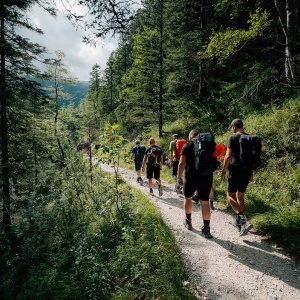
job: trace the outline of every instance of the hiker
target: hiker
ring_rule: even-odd
[[[139,140],[137,140],[135,141],[135,145],[132,149],[131,155],[130,158],[131,161],[134,161],[136,173],[137,173],[137,182],[141,184],[142,186],[143,182],[141,175],[141,169],[144,156],[146,149],[146,147],[142,145],[141,145]]]
[[[155,180],[158,185],[159,195],[160,196],[164,195],[163,194],[162,187],[160,177],[160,170],[162,169],[163,157],[162,149],[159,147],[155,145],[155,141],[153,137],[152,136],[149,140],[150,145],[146,150],[142,164],[142,170],[144,173],[146,163],[147,165],[146,172],[148,181],[149,191],[150,189],[150,194],[153,195],[153,187],[152,178],[154,177]]]
[[[209,202],[209,196],[213,181],[213,172],[216,168],[216,163],[217,161],[212,155],[215,145],[214,141],[210,154],[210,156],[207,160],[210,167],[210,160],[215,160],[215,165],[212,170],[207,173],[201,174],[200,175],[196,168],[197,167],[196,160],[197,162],[195,141],[198,139],[199,134],[197,130],[192,130],[189,134],[189,142],[182,148],[178,169],[178,184],[182,186],[183,184],[184,202],[184,208],[186,216],[184,220],[184,224],[189,230],[193,230],[192,221],[192,198],[196,190],[199,198],[200,203],[202,212],[203,226],[201,231],[205,238],[211,238],[213,237],[210,232],[210,226],[211,212]],[[185,179],[183,182],[182,175],[185,168]]]
[[[186,140],[179,140],[178,138],[180,137],[176,133],[172,135],[172,139],[169,146],[169,165],[171,169],[172,167],[172,178],[174,179],[175,183],[175,187],[174,191],[178,193],[178,194],[182,194],[182,187],[179,186],[177,180],[177,174],[180,155],[183,145],[186,144]]]
[[[221,175],[224,182],[227,174],[227,198],[229,203],[236,214],[236,219],[234,224],[239,230],[241,236],[247,234],[251,230],[253,226],[250,222],[246,220],[244,213],[245,202],[244,197],[248,184],[252,179],[252,175],[253,171],[251,168],[247,169],[243,169],[239,167],[240,142],[241,134],[244,134],[243,124],[242,120],[238,119],[234,119],[231,123],[229,127],[233,133],[228,139],[227,144],[227,148],[223,164],[223,166]]]
[[[226,151],[226,146],[222,143],[220,143],[215,146],[215,150],[213,153],[213,158],[214,156],[217,160],[218,161],[225,155]],[[209,194],[209,200],[210,206],[212,210],[215,209],[214,204],[214,199],[215,201],[214,194],[215,196],[214,188],[212,187]],[[197,191],[196,190],[193,196],[192,199],[197,205],[199,203],[199,199],[197,193]]]

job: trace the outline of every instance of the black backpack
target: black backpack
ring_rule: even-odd
[[[193,141],[194,145],[195,163],[195,171],[197,175],[210,175],[216,170],[217,166],[217,160],[214,156],[213,158],[213,153],[215,150],[216,143],[215,143],[213,135],[210,133],[199,133],[199,135]]]
[[[261,162],[261,146],[262,148],[260,136],[256,135],[253,135],[241,134],[239,141],[240,148],[239,163],[238,165],[240,169],[247,170],[254,170],[258,168]]]
[[[159,147],[155,146],[151,146],[150,149],[150,150],[147,154],[148,160],[148,164],[152,165],[153,166],[158,166],[160,165],[160,161],[161,157],[160,156],[162,155],[162,151]]]

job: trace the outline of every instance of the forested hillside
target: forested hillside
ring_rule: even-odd
[[[71,103],[75,105],[73,106],[76,107],[80,104],[81,100],[85,97],[88,89],[88,85],[89,83],[85,81],[77,81],[79,82],[75,82],[72,84],[67,84],[63,85],[63,92],[68,96],[59,100],[59,107],[68,105]],[[52,85],[51,81],[43,80],[39,80],[35,79],[43,88],[47,88]]]
[[[64,65],[64,54],[58,51],[55,59],[42,59],[47,49],[17,34],[16,27],[25,27],[40,34],[40,30],[31,24],[25,13],[34,4],[41,5],[51,14],[55,15],[56,7],[46,0],[16,1],[7,0],[0,3],[1,30],[0,45],[1,67],[0,73],[1,121],[1,198],[3,203],[0,262],[0,295],[8,299],[193,299],[193,292],[183,287],[182,283],[187,277],[173,237],[155,211],[140,194],[129,188],[118,176],[117,165],[125,162],[133,140],[138,137],[145,143],[152,135],[167,153],[171,133],[176,132],[185,137],[192,128],[213,132],[217,141],[225,142],[230,134],[227,130],[229,122],[236,117],[243,119],[247,132],[260,134],[263,144],[262,164],[256,175],[255,187],[247,196],[247,212],[259,232],[276,240],[293,255],[299,255],[300,239],[300,109],[299,78],[300,42],[299,1],[259,1],[195,0],[187,1],[145,0],[138,6],[132,1],[74,1],[89,10],[91,19],[86,25],[95,31],[93,38],[100,38],[112,32],[120,35],[118,48],[111,55],[104,70],[95,62],[85,97],[78,106],[61,106],[60,101],[70,97],[64,87],[74,83]],[[114,177],[110,177],[92,164],[92,154],[116,166]],[[91,152],[87,152],[89,159],[76,150],[76,145],[80,140],[91,144]],[[48,66],[45,74],[35,67],[34,60],[42,61]],[[45,90],[36,80],[49,80],[52,84]],[[67,15],[76,24],[81,17]],[[217,193],[223,194],[216,177]],[[167,181],[170,171],[166,170],[163,175]]]
[[[141,132],[145,132],[152,126],[157,126],[157,136],[162,137],[167,125],[176,122],[192,127],[196,126],[202,130],[209,129],[220,134],[227,124],[236,116],[246,118],[252,112],[261,112],[275,104],[280,105],[288,99],[298,95],[299,73],[297,65],[299,58],[299,24],[298,3],[294,1],[188,1],[145,1],[130,24],[129,30],[122,34],[118,49],[111,55],[106,68],[101,74],[96,72],[92,80],[94,84],[86,100],[92,102],[97,108],[97,118],[101,117],[101,125],[108,121],[120,123],[122,133],[128,137],[133,137]]]

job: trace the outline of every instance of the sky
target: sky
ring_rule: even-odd
[[[31,42],[35,42],[46,47],[48,52],[43,56],[46,58],[55,58],[54,52],[60,50],[64,52],[66,56],[65,66],[69,72],[69,77],[75,77],[80,81],[89,81],[90,77],[89,73],[92,71],[92,67],[96,64],[100,65],[101,69],[105,69],[107,61],[110,55],[117,47],[117,39],[109,37],[103,41],[99,41],[97,45],[88,45],[82,42],[82,37],[87,34],[81,29],[77,29],[71,24],[69,20],[60,13],[56,18],[52,17],[40,8],[35,6],[28,12],[32,25],[41,29],[44,33],[44,36],[33,33],[25,32],[22,34],[29,38]]]

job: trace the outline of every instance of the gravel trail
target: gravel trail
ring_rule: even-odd
[[[267,241],[252,230],[248,235],[241,237],[232,224],[234,216],[218,209],[218,203],[215,202],[216,209],[212,211],[211,224],[211,232],[214,238],[210,240],[205,239],[199,230],[202,225],[201,209],[199,205],[194,203],[192,216],[194,229],[190,231],[183,226],[183,220],[185,216],[183,208],[183,196],[179,195],[173,191],[174,186],[162,181],[163,189],[163,196],[159,197],[157,187],[154,183],[154,196],[150,196],[146,179],[143,175],[144,186],[140,186],[136,181],[136,173],[120,167],[119,172],[128,184],[148,195],[149,200],[157,207],[169,228],[174,234],[182,253],[189,275],[189,282],[196,286],[198,299],[211,300],[234,300],[239,299],[248,300],[300,300],[300,266],[275,245]],[[114,172],[113,168],[106,164],[100,164],[101,168],[108,172]]]

